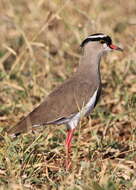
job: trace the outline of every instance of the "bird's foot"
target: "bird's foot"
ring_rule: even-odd
[[[65,165],[66,170],[69,171],[67,170],[71,169],[72,165],[72,163],[70,159],[66,158]]]

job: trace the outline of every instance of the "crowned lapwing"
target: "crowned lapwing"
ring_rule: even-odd
[[[27,132],[32,126],[49,125],[57,125],[66,124],[67,128],[67,135],[66,142],[65,146],[66,146],[67,155],[69,154],[71,143],[73,133],[79,122],[83,116],[90,114],[96,105],[100,96],[101,92],[101,87],[100,64],[101,58],[104,53],[113,50],[123,50],[112,43],[112,41],[110,37],[106,35],[101,33],[90,35],[86,38],[85,38],[81,44],[81,48],[83,49],[83,54],[81,58],[79,66],[76,72],[72,76],[72,77],[67,80],[51,92],[40,105],[31,112],[22,120],[14,127],[9,130],[8,133],[13,135],[17,135],[21,133]],[[69,163],[67,163],[68,168]]]

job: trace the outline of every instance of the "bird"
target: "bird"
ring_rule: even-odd
[[[69,154],[71,150],[71,143],[74,132],[79,122],[84,116],[88,116],[92,111],[95,107],[100,97],[101,93],[102,85],[101,81],[100,66],[101,58],[105,53],[113,50],[117,50],[122,51],[123,49],[113,44],[111,37],[105,34],[101,33],[97,33],[87,36],[82,42],[80,46],[83,52],[77,70],[70,78],[66,79],[63,83],[58,86],[45,98],[41,104],[20,121],[13,127],[9,129],[7,133],[13,136],[17,136],[22,133],[25,133],[34,127],[42,126],[47,125],[60,125],[65,124],[67,128],[67,135],[65,143],[66,152],[67,156],[67,168],[70,164],[69,158]]]

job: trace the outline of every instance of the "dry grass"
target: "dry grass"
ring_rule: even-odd
[[[29,189],[90,190],[136,190],[136,124],[136,52],[136,4],[135,0],[128,1],[124,0],[108,1],[102,0],[82,1],[84,0],[72,1],[57,0],[51,1],[37,0],[1,0],[0,3],[0,96],[0,127],[1,132],[17,123],[20,118],[25,115],[41,102],[46,95],[57,85],[65,80],[76,69],[80,55],[80,50],[79,45],[83,38],[92,33],[101,32],[111,35],[115,42],[122,44],[125,50],[122,54],[117,52],[111,54],[104,58],[101,65],[103,88],[103,94],[100,102],[89,120],[85,118],[77,130],[74,137],[73,144],[73,152],[71,156],[73,160],[73,166],[69,172],[65,171],[64,166],[65,152],[64,148],[65,136],[65,127],[47,127],[40,129],[34,134],[25,134],[13,140],[6,136],[4,141],[0,145],[0,178],[1,190],[8,189]]]

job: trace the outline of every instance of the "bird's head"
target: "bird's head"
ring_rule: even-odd
[[[97,33],[97,34],[90,35],[86,38],[83,41],[80,46],[83,48],[87,48],[88,49],[89,47],[95,51],[96,51],[102,54],[109,51],[113,50],[117,50],[122,51],[124,50],[122,49],[121,48],[117,46],[112,44],[112,39],[107,35],[101,33]]]

